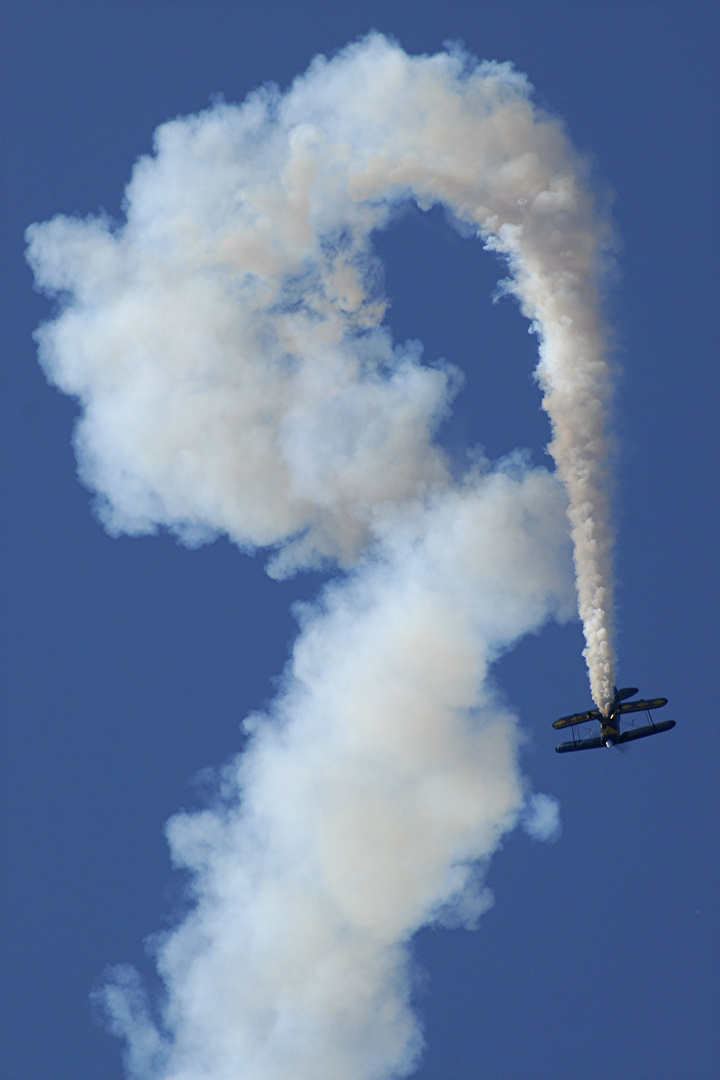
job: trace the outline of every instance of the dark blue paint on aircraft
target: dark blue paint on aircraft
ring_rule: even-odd
[[[651,710],[667,705],[667,698],[643,699],[632,701],[626,701],[638,692],[637,688],[628,687],[615,691],[614,699],[606,715],[596,708],[558,719],[552,725],[554,729],[573,728],[573,739],[562,743],[556,746],[556,752],[561,753],[619,745],[669,730],[675,726],[675,720],[652,721]],[[620,719],[623,714],[645,711],[650,722],[642,727],[620,731]],[[601,725],[600,735],[578,740],[575,735],[575,727],[580,724],[598,719]]]

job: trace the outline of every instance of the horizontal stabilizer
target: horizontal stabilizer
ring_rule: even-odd
[[[673,720],[666,720],[638,728],[632,728],[622,733],[616,741],[620,744],[626,743],[634,740],[646,737],[672,729],[677,723]]]
[[[615,701],[618,702],[633,696],[638,693],[638,688],[628,687],[615,691]]]
[[[667,704],[668,698],[661,698],[651,699],[642,699],[637,701],[624,703],[620,705],[619,710],[621,713],[643,711],[662,707]]]
[[[598,709],[591,709],[581,713],[574,714],[556,720],[552,725],[553,729],[557,730],[587,722],[594,720],[599,720],[603,717]]]

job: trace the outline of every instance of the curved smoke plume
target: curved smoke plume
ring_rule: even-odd
[[[438,918],[472,925],[487,903],[480,869],[527,805],[518,768],[516,721],[495,702],[486,680],[488,665],[500,650],[550,617],[569,613],[561,494],[552,476],[515,465],[454,480],[433,436],[458,386],[454,369],[423,366],[417,346],[396,347],[382,321],[386,310],[371,241],[402,201],[442,205],[508,261],[512,291],[541,341],[537,374],[554,434],[550,448],[567,497],[592,693],[601,708],[612,698],[611,606],[604,428],[609,379],[598,312],[597,284],[609,235],[584,185],[585,169],[557,122],[532,106],[528,82],[508,65],[476,62],[459,51],[415,58],[375,33],[329,61],[318,57],[285,95],[266,87],[238,107],[224,104],[157,129],[154,156],[138,161],[126,193],[127,223],[60,218],[29,229],[29,255],[39,286],[66,299],[59,316],[38,331],[41,358],[50,379],[83,403],[75,438],[80,470],[110,532],[138,534],[166,527],[191,544],[225,533],[244,550],[274,549],[271,572],[278,576],[335,559],[349,574],[307,609],[282,691],[269,714],[247,720],[248,748],[226,771],[215,807],[171,820],[168,833],[175,861],[193,872],[195,906],[184,922],[155,946],[168,995],[158,1022],[152,1020],[131,972],[121,968],[103,998],[115,1029],[127,1037],[130,1073],[179,1080],[228,1077],[377,1078],[411,1071],[422,1039],[410,1006],[407,943],[419,925]],[[538,802],[537,836],[556,828],[552,805]]]

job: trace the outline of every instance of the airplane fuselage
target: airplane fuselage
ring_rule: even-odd
[[[607,716],[602,716],[600,737],[605,746],[610,748],[615,745],[620,736],[619,717],[620,714],[617,700],[610,707]]]

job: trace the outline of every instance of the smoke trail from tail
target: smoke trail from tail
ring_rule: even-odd
[[[419,925],[440,918],[472,925],[487,903],[481,869],[525,806],[515,719],[495,703],[486,675],[497,653],[548,618],[568,616],[562,500],[555,478],[517,465],[473,471],[456,481],[433,436],[460,383],[453,367],[425,366],[418,345],[396,346],[382,322],[386,308],[371,239],[403,202],[440,203],[508,261],[512,291],[540,340],[539,380],[553,431],[551,448],[569,505],[578,595],[593,697],[604,708],[612,697],[611,593],[604,426],[610,383],[598,310],[598,282],[610,235],[585,186],[585,168],[556,122],[532,106],[528,82],[508,65],[476,61],[459,51],[412,58],[381,35],[373,34],[330,60],[318,57],[285,95],[267,86],[238,107],[222,104],[157,129],[154,156],[138,161],[126,193],[127,221],[56,219],[29,229],[29,258],[40,287],[65,300],[59,315],[37,332],[47,377],[83,404],[75,443],[82,480],[97,493],[99,513],[110,533],[142,534],[166,527],[191,545],[225,532],[242,550],[271,549],[274,576],[336,561],[348,574],[306,611],[282,692],[268,714],[248,720],[249,747],[225,772],[214,807],[172,819],[168,833],[175,861],[192,872],[195,907],[180,926],[155,945],[168,999],[154,1021],[131,972],[120,970],[102,998],[115,1029],[127,1038],[130,1074],[176,1080],[235,1077],[377,1078],[411,1071],[422,1040],[411,1009],[407,942]],[[551,805],[536,803],[531,831],[540,838],[557,830]]]

